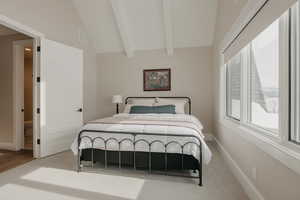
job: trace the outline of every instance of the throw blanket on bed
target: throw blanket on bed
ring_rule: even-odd
[[[191,120],[192,118],[191,116],[189,120],[187,118],[181,119],[170,119],[166,118],[154,119],[150,119],[148,115],[146,119],[144,118],[146,117],[140,118],[140,116],[129,116],[131,117],[126,116],[122,117],[118,116],[115,117],[99,119],[94,121],[89,122],[89,124],[114,124],[135,125],[145,125],[150,126],[148,125],[157,126],[167,126],[182,127],[189,128],[194,130],[198,133],[200,137],[204,137],[201,131],[202,131],[202,125]]]
[[[134,139],[134,136],[114,133],[102,133],[88,132],[82,134],[93,138],[100,136],[105,139],[111,138],[115,138],[119,141],[126,138],[137,141],[137,140],[142,139],[151,142],[155,140],[159,140],[166,144],[172,141],[175,141],[182,145],[188,142],[193,142],[199,144],[198,140],[194,137],[164,136],[163,134],[183,135],[192,135],[198,138],[202,143],[202,149],[203,161],[207,164],[211,158],[211,153],[204,140],[204,136],[202,132],[203,127],[197,118],[191,115],[179,114],[124,114],[119,114],[112,117],[92,121],[83,126],[81,130],[121,131],[125,132],[142,133],[149,133],[162,134],[157,136],[147,135],[137,135]],[[192,155],[199,160],[199,148],[194,144],[189,144],[184,147],[184,154]],[[181,153],[181,147],[177,144],[173,143],[168,145],[167,152],[170,153]],[[165,152],[164,146],[160,143],[154,143],[151,147],[151,152]],[[140,142],[136,144],[136,151],[140,151],[149,152],[149,147],[146,143]],[[133,146],[130,142],[126,141],[122,143],[120,150],[123,151],[133,151]],[[107,150],[118,150],[119,146],[117,142],[111,139],[107,144]],[[91,148],[91,143],[89,139],[83,138],[80,144],[80,149]],[[104,142],[101,140],[96,140],[93,148],[104,149]],[[76,137],[71,147],[74,154],[77,154],[77,139]]]

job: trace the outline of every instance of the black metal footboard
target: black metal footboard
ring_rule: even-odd
[[[184,163],[186,155],[184,153],[184,149],[188,144],[196,145],[199,149],[199,162],[197,172],[198,170],[198,176],[189,176],[176,174],[176,176],[179,176],[191,178],[199,178],[199,185],[202,186],[202,144],[201,140],[197,137],[193,135],[183,135],[171,134],[149,133],[138,133],[113,131],[91,130],[83,130],[79,132],[78,141],[78,157],[77,168],[79,173],[82,168],[82,151],[80,148],[80,146],[82,139],[88,139],[91,143],[91,148],[89,148],[91,155],[90,154],[91,167],[94,167],[94,162],[99,160],[95,158],[95,153],[98,149],[93,147],[95,143],[98,139],[104,143],[104,149],[102,149],[104,152],[104,164],[106,169],[108,165],[108,154],[111,153],[107,148],[108,142],[113,141],[118,143],[118,150],[114,151],[118,153],[118,159],[117,161],[119,168],[122,168],[122,152],[121,147],[122,143],[126,141],[131,143],[133,147],[133,168],[137,170],[136,161],[136,154],[139,154],[140,152],[136,150],[136,144],[140,143],[144,143],[148,145],[148,171],[152,174],[152,154],[156,153],[151,151],[152,145],[156,143],[160,143],[164,148],[164,169],[165,175],[169,175],[173,176],[174,174],[167,173],[168,171],[168,154],[167,149],[170,144],[177,144],[181,149],[181,153],[180,155],[181,159],[180,164],[182,170],[186,169]],[[148,136],[173,137],[192,138],[197,139],[198,143],[191,141],[181,144],[177,141],[170,141],[166,144],[162,141],[157,139],[150,142],[144,139],[137,139],[136,141],[136,137],[141,135]],[[133,139],[129,138],[123,138],[119,140],[113,137],[106,138],[99,136],[93,138],[87,135],[84,135],[84,133],[95,133],[120,134],[125,135],[132,136]]]

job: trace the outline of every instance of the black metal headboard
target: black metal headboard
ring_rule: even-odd
[[[128,104],[128,101],[131,99],[153,99],[157,98],[172,99],[186,99],[188,102],[188,107],[190,116],[192,111],[191,102],[191,98],[189,97],[127,97],[125,100],[125,104]]]

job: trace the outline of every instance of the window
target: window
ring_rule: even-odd
[[[250,47],[250,67],[251,71],[250,78],[251,82],[250,89],[250,123],[252,124],[273,132],[278,132],[279,122],[278,124],[279,102],[279,20],[277,20],[267,28],[261,33],[251,42]]]
[[[279,19],[274,22],[258,35],[243,49],[234,57],[227,62],[226,69],[226,114],[229,118],[240,121],[243,124],[272,135],[274,136],[278,136],[279,130],[279,94],[280,90],[279,77],[279,64],[282,57],[280,54],[280,28],[280,21]]]
[[[227,66],[226,79],[227,84],[226,85],[227,89],[226,96],[227,100],[226,101],[226,107],[227,116],[236,120],[240,120],[241,112],[241,63],[242,65],[241,58],[241,54],[238,54],[238,55],[228,62]]]
[[[299,48],[299,14],[298,3],[291,9],[290,14],[290,134],[289,139],[293,142],[299,144],[300,144],[300,84],[299,53],[300,53]]]
[[[300,17],[299,2],[289,9],[283,16],[276,20],[259,34],[243,49],[235,56],[230,59],[226,64],[226,116],[230,119],[238,121],[241,126],[249,127],[259,133],[264,134],[272,139],[281,139],[283,143],[289,145],[293,148],[296,146],[291,143],[300,145]]]
[[[279,115],[279,34],[279,20],[277,20],[268,27],[253,40],[245,49],[249,50],[243,50],[236,56],[231,59],[227,64],[226,80],[227,84],[226,101],[226,112],[227,116],[236,120],[241,120],[241,105],[246,104],[247,109],[242,111],[248,113],[246,119],[244,119],[244,123],[248,123],[252,125],[278,134],[279,121],[278,123]],[[248,100],[241,101],[242,92],[248,92],[241,90],[243,84],[246,84],[249,91],[246,96],[247,96]],[[251,62],[243,62],[244,58]],[[240,73],[247,73],[245,76]],[[241,77],[245,77],[242,81]]]
[[[238,36],[233,35],[235,38],[223,52],[225,65],[221,70],[222,75],[221,96],[221,111],[223,119],[221,123],[240,134],[243,134],[246,139],[275,158],[279,160],[290,168],[295,170],[299,173],[300,159],[299,155],[300,151],[300,3],[299,1],[290,8],[280,17],[268,26],[262,22],[261,27],[255,25],[260,22],[255,21]],[[253,30],[254,27],[262,28],[263,25],[266,28],[258,33]],[[231,57],[239,50],[238,56]],[[269,3],[274,3],[278,1],[273,1]],[[265,19],[258,18],[260,21]],[[235,123],[230,123],[234,120]]]

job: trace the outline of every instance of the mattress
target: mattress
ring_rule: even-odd
[[[203,161],[206,165],[210,162],[212,154],[204,139],[204,136],[202,132],[203,127],[200,121],[193,115],[179,114],[128,114],[122,113],[108,118],[104,118],[89,122],[82,127],[78,132],[85,130],[92,130],[105,131],[109,133],[89,132],[85,132],[81,134],[81,141],[79,147],[79,149],[85,149],[94,148],[105,150],[105,142],[101,139],[96,139],[92,145],[91,139],[99,137],[109,141],[106,144],[106,149],[112,151],[128,151],[149,152],[149,143],[153,142],[151,146],[151,152],[165,153],[165,145],[168,144],[166,151],[168,153],[182,153],[186,155],[191,155],[199,161],[200,157],[199,142],[201,140],[202,148],[202,155]],[[72,151],[76,155],[78,154],[78,134],[71,146]],[[143,135],[140,135],[112,133],[113,132],[118,132],[139,133]],[[129,139],[133,141],[141,141],[135,144],[135,150],[132,142],[123,139]],[[164,134],[172,134],[172,136],[167,136]],[[123,140],[120,146],[118,142]],[[148,135],[153,133],[157,135]],[[180,147],[184,145],[183,149]],[[142,141],[147,141],[147,143]]]

